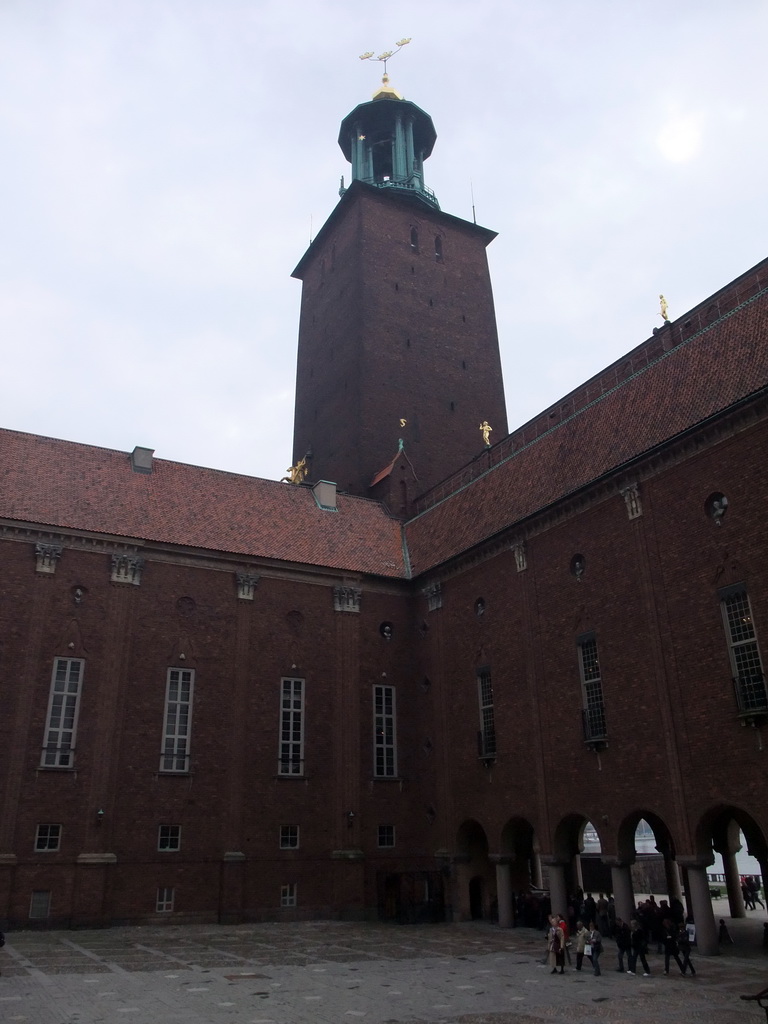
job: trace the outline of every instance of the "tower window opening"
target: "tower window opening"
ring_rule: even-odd
[[[410,230],[410,246],[413,251],[418,252],[419,245],[418,232],[416,228],[412,227]]]
[[[442,240],[440,236],[435,236],[435,258],[437,262],[442,262],[443,258],[443,251]]]
[[[385,133],[381,133],[373,142],[371,149],[374,181],[378,182],[382,182],[391,180],[393,174],[392,157],[392,142],[390,136]]]

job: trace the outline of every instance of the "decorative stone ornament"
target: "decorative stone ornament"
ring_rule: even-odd
[[[44,574],[54,574],[56,570],[56,566],[62,552],[62,547],[58,545],[38,543],[35,548],[36,560],[36,572]]]
[[[343,612],[359,613],[361,604],[362,590],[353,587],[343,586],[336,586],[334,589],[334,611]]]
[[[236,573],[237,593],[237,599],[243,600],[253,601],[256,588],[259,582],[260,576],[246,573]]]
[[[519,541],[512,544],[512,549],[515,559],[517,572],[521,572],[527,569],[527,554],[525,541]]]
[[[112,554],[112,569],[111,582],[130,584],[138,586],[141,582],[141,575],[144,563],[144,560],[134,555],[124,554]]]
[[[441,584],[438,582],[422,590],[427,600],[428,612],[436,611],[442,607],[442,593]]]
[[[639,491],[639,485],[636,483],[632,483],[622,488],[620,492],[625,501],[628,517],[631,520],[642,516],[642,506]]]

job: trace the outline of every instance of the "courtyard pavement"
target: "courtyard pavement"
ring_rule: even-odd
[[[569,1022],[747,1024],[765,1021],[764,1011],[738,998],[768,986],[768,951],[761,948],[762,914],[732,925],[735,944],[715,958],[692,957],[698,972],[694,978],[663,974],[663,958],[651,955],[651,978],[617,973],[613,942],[606,942],[602,959],[603,975],[597,979],[588,968],[555,976],[541,963],[545,944],[543,934],[529,929],[502,930],[484,922],[422,926],[318,922],[224,926],[150,926],[91,931],[12,932],[0,954],[0,1021],[39,1024],[177,1024],[426,1024],[531,1024]]]

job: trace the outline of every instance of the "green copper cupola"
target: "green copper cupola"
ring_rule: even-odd
[[[342,120],[338,142],[345,156],[352,166],[352,180],[357,179],[379,188],[393,189],[399,192],[409,194],[435,208],[440,207],[433,192],[424,185],[423,163],[431,154],[437,136],[431,117],[413,103],[402,98],[389,84],[389,78],[385,73],[383,83],[371,101],[359,105]]]

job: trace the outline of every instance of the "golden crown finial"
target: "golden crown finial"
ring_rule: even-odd
[[[411,41],[411,37],[405,38],[405,37],[395,44],[395,49],[384,52],[378,56],[374,56],[374,51],[368,51],[359,57],[360,60],[372,60],[384,63],[384,73],[386,76],[387,66],[387,61],[401,49]]]

